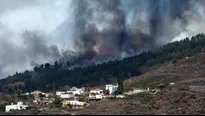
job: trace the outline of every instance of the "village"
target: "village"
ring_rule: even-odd
[[[38,90],[36,90],[32,92],[25,93],[21,95],[25,98],[23,101],[17,101],[17,103],[11,103],[10,105],[6,105],[5,108],[5,112],[20,111],[24,110],[28,110],[32,108],[35,108],[39,110],[45,110],[50,108],[55,107],[65,108],[71,110],[78,110],[86,108],[90,106],[89,102],[93,101],[98,102],[99,100],[106,99],[125,99],[132,95],[142,93],[148,93],[152,95],[157,94],[155,93],[161,92],[159,88],[154,89],[146,88],[147,89],[139,88],[134,88],[134,89],[127,92],[123,92],[123,94],[115,94],[118,89],[118,84],[108,84],[104,86],[104,89],[100,88],[92,88],[80,87],[82,88],[73,87],[69,89],[66,91],[57,91],[54,93],[45,93]],[[170,83],[171,86],[175,83]]]

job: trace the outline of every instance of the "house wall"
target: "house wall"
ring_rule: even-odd
[[[138,89],[136,89],[132,92],[137,93],[146,92],[146,90]]]
[[[70,94],[61,94],[60,97],[63,98],[71,98],[75,96],[71,94]]]
[[[116,85],[106,85],[106,88],[104,89],[109,90],[109,93],[112,94],[113,93],[117,90],[118,86]]]
[[[62,94],[66,92],[59,91],[55,93],[57,94],[56,95],[60,96]]]
[[[21,110],[26,109],[27,105],[7,105],[5,108],[5,112],[9,112],[11,110]]]

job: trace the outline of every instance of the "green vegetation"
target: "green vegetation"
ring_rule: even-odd
[[[123,92],[124,87],[123,86],[123,75],[124,74],[120,73],[117,78],[118,84],[118,91],[117,89],[118,93],[118,94],[122,94]]]
[[[177,62],[176,57],[172,62],[172,64],[176,64],[178,61]]]
[[[148,93],[138,93],[136,94],[126,96],[126,99],[141,98],[148,98],[152,97],[152,95]]]
[[[56,96],[54,101],[53,104],[54,107],[61,107],[62,105],[62,99],[60,99],[60,98]]]
[[[5,110],[5,104],[0,104],[0,112],[4,112]]]
[[[147,67],[153,66],[157,64],[174,61],[172,63],[176,63],[175,59],[179,60],[183,58],[192,56],[196,55],[205,51],[205,35],[199,34],[189,39],[189,38],[179,41],[167,44],[161,47],[154,51],[147,51],[135,56],[129,57],[119,61],[116,60],[105,63],[94,65],[89,66],[84,68],[79,67],[69,70],[64,66],[60,63],[56,62],[52,65],[48,63],[42,65],[38,67],[34,67],[34,71],[26,71],[22,73],[17,73],[5,79],[0,80],[0,90],[4,92],[11,93],[14,91],[18,91],[24,92],[36,90],[47,91],[52,91],[59,90],[65,86],[68,85],[65,89],[69,86],[76,86],[87,85],[92,86],[109,83],[114,80],[117,80],[117,74],[122,73],[124,79],[142,74],[140,70],[142,66]],[[71,63],[67,62],[67,67],[69,67]],[[24,84],[18,84],[22,82]]]

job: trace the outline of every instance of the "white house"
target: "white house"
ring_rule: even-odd
[[[109,94],[113,94],[116,90],[117,92],[118,85],[109,84],[105,86],[105,90],[109,90]]]
[[[90,93],[89,95],[89,99],[92,100],[101,100],[103,98],[102,95],[103,94],[95,93]]]
[[[74,95],[78,94],[79,95],[85,92],[85,89],[83,88],[79,88],[73,87],[68,91],[66,92],[69,93],[73,93]]]
[[[75,91],[79,89],[77,87],[73,87],[69,90],[71,91]]]
[[[150,91],[148,87],[147,89],[135,88],[137,89],[133,89],[133,93],[140,93]]]
[[[174,85],[176,83],[169,83],[170,86]]]
[[[60,98],[67,99],[75,97],[74,96],[74,94],[64,93],[66,94],[62,94],[61,93]]]
[[[102,94],[103,92],[103,90],[101,89],[92,89],[91,88],[90,93],[95,93]]]
[[[125,95],[116,95],[116,98],[125,98]]]
[[[57,90],[56,95],[59,96],[62,94],[67,93],[62,91],[58,91]]]
[[[89,99],[98,100],[102,99],[103,90],[101,89],[92,89],[91,91],[90,89]]]
[[[23,105],[23,102],[18,102],[17,104],[13,104],[13,103],[10,105],[6,105],[5,110],[5,112],[9,112],[11,110],[27,110],[25,109],[29,106],[27,105]]]
[[[77,106],[83,106],[90,105],[86,102],[75,100],[65,100],[67,101],[63,101],[62,104],[64,106],[68,105]]]

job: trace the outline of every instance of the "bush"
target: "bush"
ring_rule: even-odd
[[[189,91],[190,90],[189,86],[183,85],[179,87],[179,90],[184,91]]]
[[[55,107],[61,107],[62,106],[62,102],[61,104],[62,100],[63,99],[61,99],[57,97],[56,97],[54,102],[53,103]]]
[[[176,64],[178,62],[176,58],[172,61],[172,64]]]
[[[5,108],[5,105],[4,104],[0,104],[0,112],[4,112]]]

